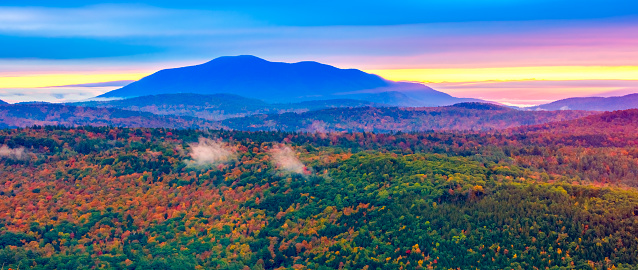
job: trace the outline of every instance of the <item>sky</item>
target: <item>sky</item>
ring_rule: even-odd
[[[63,102],[88,99],[162,69],[203,63],[220,56],[250,54],[272,61],[294,62],[311,60],[345,68],[357,68],[391,80],[419,82],[454,96],[479,98],[511,105],[528,106],[576,96],[613,96],[638,92],[638,2],[623,0],[592,1],[588,0],[490,0],[294,1],[220,0],[206,1],[187,0],[175,1],[79,1],[3,0],[0,4],[0,99],[10,102],[33,101]]]

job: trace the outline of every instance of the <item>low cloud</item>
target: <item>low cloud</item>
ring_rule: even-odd
[[[85,100],[89,99],[114,89],[113,87],[56,87],[54,88],[0,88],[0,99],[12,103],[22,102],[39,101],[56,103],[65,102],[71,102]]]
[[[305,130],[312,133],[318,133],[323,134],[328,133],[328,125],[323,121],[319,121],[313,121],[311,125],[306,128]]]
[[[15,148],[11,148],[3,144],[0,148],[0,158],[5,158],[17,160],[23,160],[28,158],[27,154],[24,147]]]
[[[189,144],[190,148],[189,154],[192,159],[185,162],[190,166],[208,166],[217,164],[225,162],[233,158],[235,154],[235,150],[227,144],[221,141],[200,137],[198,142],[196,143]]]
[[[274,162],[278,169],[289,172],[301,174],[309,174],[309,170],[307,168],[297,157],[295,151],[291,147],[287,146],[278,146],[280,147],[273,148],[270,152],[272,156]]]

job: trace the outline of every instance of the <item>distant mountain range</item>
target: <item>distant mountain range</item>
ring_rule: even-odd
[[[220,57],[200,65],[162,70],[123,87],[103,94],[100,98],[127,98],[161,94],[191,93],[198,94],[233,94],[249,98],[259,99],[271,103],[290,103],[302,101],[333,99],[354,99],[400,106],[440,106],[479,100],[453,97],[445,93],[434,90],[422,84],[387,81],[379,76],[354,69],[342,69],[315,62],[304,62],[292,63],[272,62],[253,56],[244,55]]]
[[[71,103],[69,105],[106,108],[115,108],[134,111],[142,111],[162,115],[194,116],[200,118],[211,120],[221,120],[233,117],[240,117],[258,114],[274,114],[288,112],[301,112],[331,108],[357,107],[368,106],[379,106],[379,104],[367,101],[346,99],[338,99],[307,101],[295,103],[282,103],[272,104],[256,99],[242,97],[237,95],[225,94],[219,94],[207,95],[183,93],[184,94],[162,94],[107,101],[98,101]]]
[[[90,108],[57,104],[41,103],[0,105],[0,128],[8,128],[51,125],[78,126],[100,126],[166,128],[182,129],[189,128],[197,129],[208,128],[219,128],[218,124],[214,122],[192,117],[180,116],[161,116],[145,112],[136,112],[111,108]]]
[[[217,121],[181,115],[158,115],[148,112],[124,110],[115,107],[102,108],[43,103],[0,105],[0,128],[26,127],[35,125],[94,126],[139,127],[160,127],[180,129],[216,129],[220,128],[240,130],[273,130],[322,132],[337,131],[369,131],[380,132],[444,130],[494,130],[573,119],[598,113],[585,111],[521,111],[492,104],[478,103],[464,103],[443,107],[400,108],[396,107],[337,107],[319,110],[311,110],[299,113],[289,112],[278,114],[264,114],[233,118]],[[288,106],[322,107],[331,106],[331,101],[321,104],[314,100],[311,104],[299,103]],[[176,106],[168,107],[176,113],[184,113]],[[259,101],[247,100],[256,103],[249,106],[260,105]],[[264,110],[279,110],[266,106]],[[338,101],[339,104],[357,101]],[[136,99],[128,99],[121,102],[130,102]],[[188,111],[189,107],[185,105],[184,110]],[[160,98],[169,96],[160,94]],[[131,104],[118,104],[122,106]],[[202,110],[202,115],[207,112]]]
[[[532,125],[574,119],[599,113],[588,111],[522,111],[492,104],[478,103],[462,103],[451,106],[411,108],[387,107],[338,108],[298,113],[288,113],[268,115],[260,115],[222,120],[222,125],[232,129],[253,131],[262,130],[270,130],[322,132],[343,131],[392,132],[401,131],[405,132],[439,130],[495,130],[504,129],[526,125]]]
[[[354,69],[342,69],[314,62],[285,63],[271,62],[252,56],[219,57],[202,65],[163,70],[123,87],[100,96],[111,100],[55,104],[36,102],[9,104],[0,100],[0,128],[40,125],[146,127],[189,128],[199,129],[220,128],[243,130],[332,131],[369,131],[380,132],[444,130],[497,130],[569,120],[599,114],[595,111],[608,111],[638,108],[638,94],[616,97],[570,98],[521,110],[478,101],[474,99],[456,98],[421,84],[389,81],[378,76]]]
[[[0,100],[0,105],[7,104],[8,104],[8,103],[2,100]]]
[[[577,97],[564,99],[549,103],[529,108],[533,110],[537,109],[546,110],[578,110],[601,111],[608,111],[623,110],[635,108],[638,108],[638,94],[629,94],[629,95],[613,97]]]

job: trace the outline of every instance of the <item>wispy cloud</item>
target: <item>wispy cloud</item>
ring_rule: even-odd
[[[301,162],[297,156],[295,151],[289,146],[285,145],[280,145],[273,148],[270,152],[274,162],[278,169],[288,172],[300,174],[307,174],[310,172],[305,165]]]
[[[87,100],[116,88],[117,87],[53,87],[49,88],[0,88],[0,100],[12,103],[34,101],[40,101],[57,103],[66,102],[70,102]]]
[[[19,160],[23,160],[28,158],[27,152],[26,151],[24,147],[12,148],[11,148],[6,145],[1,145],[0,148],[0,158],[5,158]]]
[[[0,7],[0,33],[55,37],[119,37],[142,36],[164,36],[179,35],[187,33],[197,34],[210,27],[220,28],[232,25],[249,25],[251,21],[231,12],[202,11],[160,8],[146,5],[101,4],[75,8],[31,7]]]
[[[214,140],[206,138],[200,137],[197,143],[190,144],[190,150],[189,154],[192,159],[185,162],[190,166],[210,166],[219,164],[225,162],[229,160],[234,156],[236,151],[230,146],[226,143],[219,140]]]
[[[509,66],[590,64],[605,65],[627,65],[638,60],[638,20],[634,18],[583,20],[518,21],[423,23],[384,25],[373,24],[301,26],[273,24],[273,19],[253,15],[255,11],[249,8],[231,9],[227,7],[205,10],[164,8],[142,5],[111,4],[69,8],[19,7],[0,7],[0,34],[22,37],[91,38],[104,42],[116,42],[122,45],[122,49],[137,54],[144,48],[156,58],[158,54],[165,58],[178,57],[203,60],[222,55],[254,54],[271,59],[292,61],[315,60],[343,66],[367,69],[390,68],[436,68],[456,66]],[[78,58],[82,57],[82,51],[78,49]],[[99,43],[88,47],[100,47]]]

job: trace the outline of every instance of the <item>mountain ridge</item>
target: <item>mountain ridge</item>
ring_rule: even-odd
[[[477,131],[498,130],[530,125],[574,119],[596,114],[598,112],[580,111],[524,111],[491,104],[467,103],[462,103],[456,105],[437,107],[380,107],[336,108],[298,113],[293,112],[274,115],[256,115],[238,118],[231,118],[221,121],[222,125],[231,129],[251,131],[273,131],[342,132],[377,132],[382,133],[399,131],[403,132],[444,131],[468,131],[473,130]]]
[[[551,110],[579,110],[602,111],[611,111],[631,109],[638,108],[638,93],[621,96],[605,97],[576,97],[568,98],[541,105],[531,107],[528,109]]]
[[[52,125],[75,126],[89,125],[94,126],[143,127],[159,127],[183,129],[211,129],[221,128],[235,130],[264,131],[280,130],[288,131],[329,132],[356,131],[389,132],[409,132],[439,130],[495,130],[567,120],[597,114],[597,112],[579,111],[522,111],[492,104],[466,103],[440,107],[401,107],[367,106],[357,103],[358,107],[332,107],[332,100],[298,103],[306,109],[295,110],[285,106],[284,112],[277,111],[273,114],[265,114],[247,115],[219,120],[210,118],[206,119],[202,115],[192,113],[191,107],[171,107],[175,111],[161,114],[138,110],[126,110],[115,107],[98,107],[43,103],[0,105],[0,127],[4,128]],[[347,101],[339,100],[335,103],[339,106]],[[325,109],[308,110],[312,106]]]
[[[194,116],[200,118],[211,120],[222,120],[227,118],[247,116],[257,114],[273,114],[287,112],[302,112],[312,110],[342,107],[380,106],[372,102],[348,99],[336,99],[304,101],[295,103],[267,103],[258,99],[248,98],[231,94],[214,94],[208,95],[185,93],[178,94],[161,94],[106,101],[96,101],[68,103],[70,105],[77,106],[107,108],[115,108],[127,110],[148,112],[160,115]]]
[[[342,98],[351,99],[375,99],[369,95],[385,92],[401,92],[407,96],[391,105],[430,106],[450,105],[459,102],[480,100],[456,98],[421,84],[389,81],[377,75],[367,73],[357,69],[343,69],[312,61],[306,61],[294,63],[272,62],[253,56],[241,55],[239,56],[223,56],[202,64],[161,70],[123,87],[97,96],[101,98],[127,98],[158,94],[184,93],[207,94],[229,93],[270,102],[281,103],[314,100]]]
[[[74,126],[84,126],[82,125],[97,126],[133,127],[166,128],[185,129],[216,128],[220,127],[214,122],[189,116],[157,115],[146,112],[139,112],[124,110],[113,108],[98,108],[74,106],[61,104],[41,103],[33,103],[29,104],[16,104],[0,105],[0,128],[9,128],[51,125]]]

